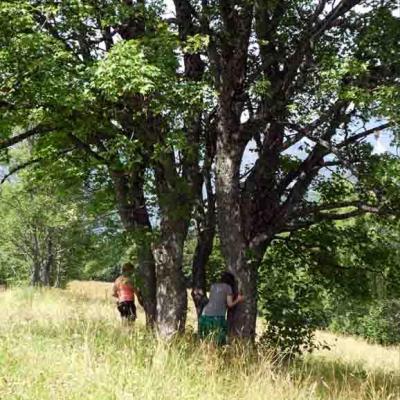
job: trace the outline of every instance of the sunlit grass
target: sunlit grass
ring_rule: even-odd
[[[322,358],[331,361],[333,360],[345,363],[358,363],[362,364],[364,369],[373,371],[378,369],[385,372],[400,371],[400,346],[388,346],[384,347],[380,345],[368,343],[364,340],[360,338],[348,336],[334,335],[328,332],[317,332],[317,339],[324,342],[330,346],[330,350],[320,350],[316,353]]]
[[[98,296],[98,290],[91,291],[96,283],[75,284],[69,291],[17,289],[0,293],[0,399],[70,399],[89,400],[116,399],[120,400],[137,399],[263,399],[400,399],[400,368],[399,347],[383,348],[354,338],[338,337],[324,332],[317,335],[333,346],[331,351],[319,350],[288,366],[281,362],[274,352],[232,347],[218,350],[205,343],[199,343],[189,329],[186,336],[168,344],[158,341],[145,331],[142,316],[133,328],[122,326],[112,300],[107,296]]]

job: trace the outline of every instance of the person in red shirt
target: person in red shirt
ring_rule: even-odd
[[[117,298],[117,307],[123,320],[125,319],[129,321],[136,321],[135,291],[136,293],[132,280],[132,274],[135,267],[130,263],[124,263],[122,267],[121,275],[115,280],[113,287],[113,296]]]

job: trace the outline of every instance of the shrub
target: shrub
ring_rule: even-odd
[[[400,300],[394,299],[387,300],[380,300],[373,303],[349,307],[346,312],[340,313],[333,317],[329,327],[332,331],[342,333],[362,336],[370,341],[385,345],[400,344]]]
[[[299,353],[304,350],[311,351],[316,345],[314,339],[314,332],[318,324],[318,320],[311,309],[304,308],[297,300],[281,299],[277,301],[271,301],[266,304],[267,309],[264,314],[268,320],[268,324],[264,332],[261,337],[261,342],[277,349],[284,353],[292,354]]]
[[[321,287],[313,281],[305,267],[300,266],[293,270],[285,269],[280,266],[270,266],[270,268],[265,268],[261,277],[259,294],[260,313],[268,322],[265,332],[261,335],[261,342],[288,354],[299,353],[305,350],[311,351],[317,345],[314,341],[314,333],[317,327],[325,326],[325,313]]]
[[[387,300],[382,300],[373,304],[369,309],[368,313],[360,319],[360,334],[371,341],[386,345],[396,344],[400,343],[400,300],[394,299]]]

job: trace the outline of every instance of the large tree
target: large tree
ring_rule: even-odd
[[[14,168],[11,172],[52,157],[55,163],[67,165],[86,181],[101,180],[113,189],[116,205],[124,228],[138,244],[139,282],[148,324],[152,325],[156,319],[161,335],[168,336],[184,328],[187,304],[186,285],[182,270],[183,247],[193,209],[201,199],[203,176],[212,167],[209,161],[200,166],[204,151],[200,143],[203,137],[203,88],[201,80],[205,66],[196,51],[197,41],[188,44],[189,49],[183,58],[183,71],[180,71],[178,54],[191,31],[183,27],[176,35],[161,18],[162,9],[156,2],[108,1],[26,1],[18,5],[7,1],[1,3],[2,37],[2,101],[2,138],[0,148],[4,150],[23,140],[31,140],[34,150],[31,160]],[[156,213],[151,220],[150,209]],[[75,159],[78,153],[84,160]],[[186,21],[183,14],[179,20]]]
[[[393,13],[397,3],[392,1],[343,1],[226,1],[192,4],[192,17],[199,31],[208,37],[208,62],[217,94],[217,143],[215,159],[218,222],[223,252],[229,269],[236,274],[246,299],[237,309],[231,322],[237,336],[255,337],[257,269],[267,247],[278,234],[309,226],[323,219],[340,219],[366,212],[390,211],[385,206],[384,195],[374,188],[364,186],[372,149],[365,144],[365,139],[372,134],[391,128],[395,132],[398,122],[400,60],[399,53],[400,21]],[[332,201],[328,198],[318,202],[309,195],[316,182],[329,172],[328,167],[351,174],[355,190],[351,198]],[[241,176],[241,168],[246,150],[253,142],[258,157],[251,169]]]

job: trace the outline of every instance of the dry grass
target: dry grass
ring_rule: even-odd
[[[112,283],[107,282],[91,281],[78,281],[70,281],[67,285],[67,290],[77,296],[88,299],[98,299],[108,301],[112,301]]]
[[[134,328],[122,326],[112,301],[104,294],[109,284],[85,282],[81,284],[74,282],[67,291],[18,289],[0,293],[0,399],[66,400],[147,399],[234,399],[259,400],[332,399],[336,400],[359,399],[400,399],[400,378],[399,349],[371,345],[359,339],[335,336],[325,332],[318,332],[318,337],[334,345],[331,351],[319,351],[289,366],[281,364],[273,354],[235,347],[216,349],[206,343],[198,343],[191,334],[172,343],[166,344],[158,341],[144,331],[142,317]]]
[[[377,344],[371,344],[360,338],[347,336],[335,335],[328,332],[317,332],[317,340],[324,342],[330,346],[330,350],[320,350],[315,353],[320,357],[330,361],[334,360],[346,363],[361,363],[366,370],[374,370],[379,369],[386,372],[400,371],[400,350],[399,346],[390,346],[384,347]]]

